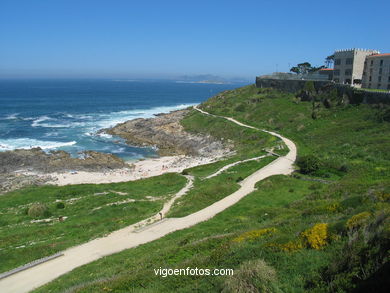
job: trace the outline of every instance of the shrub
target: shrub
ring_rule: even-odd
[[[59,209],[64,209],[65,208],[65,204],[63,202],[59,202],[56,204],[56,208]]]
[[[346,225],[348,229],[355,229],[360,227],[366,223],[370,217],[371,215],[370,213],[366,211],[355,215],[350,218],[347,222]]]
[[[246,232],[237,237],[232,240],[235,242],[240,242],[248,240],[249,241],[254,240],[264,235],[276,232],[276,229],[274,228],[264,228],[266,229],[253,230]]]
[[[318,250],[323,248],[327,243],[328,236],[328,224],[324,223],[319,223],[301,233],[301,238],[305,241],[307,246],[311,248],[316,249]]]
[[[304,86],[303,90],[311,94],[315,94],[316,92],[314,85],[314,82],[312,81],[307,81]]]
[[[275,247],[281,249],[282,251],[289,252],[295,252],[305,247],[303,245],[301,240],[299,239],[297,240],[295,240],[287,242],[282,244],[276,243],[271,243],[267,246],[271,247]]]
[[[316,157],[312,155],[306,155],[308,156],[303,156],[298,158],[297,160],[297,164],[300,169],[300,172],[304,174],[311,174],[319,170],[321,163],[320,165],[320,160]]]
[[[341,220],[336,222],[335,222],[329,226],[329,234],[334,235],[335,238],[336,236],[337,235],[346,235],[347,230],[346,229],[346,222],[345,220]]]
[[[274,269],[268,265],[261,259],[251,260],[245,262],[240,266],[238,270],[235,270],[234,275],[228,277],[225,282],[222,292],[241,293],[273,292],[280,292],[276,284],[276,273]]]
[[[245,105],[241,104],[239,105],[235,108],[235,111],[240,112],[244,112],[245,110]]]
[[[181,174],[184,175],[188,175],[188,170],[186,169],[184,170],[183,170]]]
[[[34,203],[28,210],[28,215],[33,218],[45,217],[50,216],[50,213],[47,208],[46,205],[39,203]]]
[[[389,213],[382,213],[375,216],[370,217],[370,220],[362,227],[349,233],[349,238],[344,245],[332,258],[331,262],[322,268],[319,273],[306,283],[307,292],[387,292],[389,283],[387,277],[389,272],[388,251],[390,246]]]
[[[240,175],[236,180],[236,182],[240,182],[244,180],[243,179]]]
[[[346,164],[342,164],[339,168],[338,170],[342,172],[347,173],[349,170],[349,166]]]

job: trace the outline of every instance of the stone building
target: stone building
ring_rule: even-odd
[[[376,54],[367,56],[364,64],[364,70],[363,75],[362,86],[365,88],[379,89],[383,89],[390,90],[390,52],[385,54]]]
[[[378,54],[379,52],[375,50],[351,49],[345,50],[339,50],[334,53],[334,61],[333,80],[337,83],[354,85],[359,87],[362,82],[364,67],[364,63],[367,56],[374,54]]]
[[[333,72],[335,71],[331,68],[323,68],[318,71],[319,75],[324,76],[325,76],[325,79],[329,80],[333,80]]]

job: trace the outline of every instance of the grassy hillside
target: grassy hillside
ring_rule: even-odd
[[[186,181],[184,176],[177,174],[166,174],[166,175],[147,179],[124,183],[93,185],[89,184],[59,187],[55,186],[33,187],[8,193],[0,197],[0,227],[1,235],[0,254],[1,260],[0,271],[5,271],[39,258],[46,256],[92,239],[137,222],[157,213],[169,197],[183,187]],[[195,132],[197,128],[211,134],[220,139],[225,139],[229,145],[234,145],[234,154],[218,162],[185,170],[185,172],[195,177],[194,188],[184,197],[175,203],[169,215],[173,217],[184,216],[201,209],[230,194],[239,188],[239,182],[249,175],[274,159],[270,156],[259,161],[252,161],[238,165],[217,176],[210,179],[203,178],[213,173],[222,167],[233,162],[266,154],[265,149],[282,143],[271,135],[248,129],[243,129],[223,119],[209,118],[197,113],[192,113],[183,121],[187,130]],[[34,216],[29,211],[33,205],[42,213]],[[65,217],[65,221],[59,222],[59,216]],[[43,222],[46,218],[50,222]]]
[[[104,258],[79,268],[36,291],[41,292],[193,292],[352,292],[368,292],[367,287],[373,292],[386,291],[388,268],[390,193],[390,124],[378,119],[377,110],[367,105],[339,105],[328,108],[317,105],[313,116],[313,103],[300,101],[295,96],[268,89],[257,89],[253,85],[232,91],[223,92],[204,103],[201,108],[212,113],[233,117],[240,121],[262,128],[276,131],[293,140],[298,146],[298,163],[300,170],[291,176],[275,176],[258,183],[255,191],[230,208],[208,221],[182,231],[178,231],[151,243]],[[199,185],[172,211],[180,215],[187,214],[225,195],[226,190],[216,185],[226,185],[234,189],[234,179],[245,175],[253,166],[237,166],[229,184],[224,173],[218,176],[212,184],[200,179],[215,171],[222,163],[216,163],[186,171],[198,177]],[[182,122],[188,131],[204,132],[236,141],[237,156],[257,156],[261,150],[256,144],[261,138],[249,135],[241,136],[240,130],[218,118],[210,117],[193,112]],[[164,268],[235,268],[235,276],[156,276],[153,269]],[[210,191],[201,190],[202,186],[216,188]],[[267,145],[267,138],[262,144]]]
[[[0,271],[5,271],[39,258],[53,254],[66,248],[92,239],[137,222],[155,214],[160,210],[167,198],[185,186],[186,178],[176,174],[168,174],[151,179],[147,179],[124,183],[101,184],[97,185],[89,184],[58,187],[54,186],[31,187],[16,191],[0,196]],[[57,219],[61,216],[65,218],[62,222]]]

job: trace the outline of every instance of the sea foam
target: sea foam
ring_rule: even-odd
[[[76,141],[65,142],[51,141],[45,141],[27,138],[19,138],[15,139],[0,139],[0,151],[6,151],[18,149],[30,149],[40,147],[40,148],[45,150],[50,149],[55,149],[61,147],[75,145]]]

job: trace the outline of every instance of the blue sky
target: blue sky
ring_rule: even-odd
[[[390,1],[338,1],[330,0],[326,1],[230,0],[186,1],[78,0],[0,0],[0,78],[23,77],[64,77],[167,78],[188,74],[211,74],[228,77],[239,77],[252,79],[257,75],[276,71],[286,71],[290,66],[303,61],[308,61],[315,65],[322,65],[324,58],[336,49],[357,47],[377,49],[383,52],[390,52]]]

